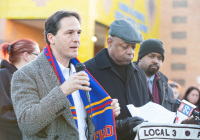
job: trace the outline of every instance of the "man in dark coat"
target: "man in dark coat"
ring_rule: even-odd
[[[160,72],[159,71],[160,67],[161,67],[164,60],[164,53],[163,44],[160,40],[156,39],[147,39],[141,43],[140,49],[138,55],[138,61],[137,63],[140,68],[145,72],[147,79],[148,86],[149,92],[149,96],[152,101],[163,106],[167,109],[171,111],[176,111],[176,109],[173,103],[174,98],[172,89],[171,88],[168,84],[168,78]]]
[[[131,62],[133,58],[136,44],[142,42],[143,38],[141,33],[135,26],[135,25],[125,20],[116,20],[110,25],[109,36],[107,40],[108,47],[102,50],[92,59],[86,62],[85,63],[87,69],[102,86],[112,98],[117,98],[121,107],[121,111],[120,115],[116,119],[116,129],[118,137],[118,140],[133,140],[135,135],[132,128],[141,123],[143,119],[136,117],[131,117],[126,105],[131,104],[135,105],[137,107],[141,106],[145,104],[149,101],[149,97],[145,74],[141,69],[136,67],[136,64],[132,63]]]

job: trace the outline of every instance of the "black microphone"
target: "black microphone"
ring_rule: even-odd
[[[194,105],[189,102],[185,100],[179,101],[181,100],[177,99],[175,100],[174,101],[175,106],[179,107],[178,108],[178,111],[182,112],[184,114],[189,117],[192,115],[195,117],[199,117],[200,115],[200,113],[194,109],[197,109],[192,107]]]
[[[77,72],[84,71],[85,71],[86,67],[83,63],[78,63],[75,67],[75,68]],[[90,98],[89,92],[88,91],[84,91],[86,95],[87,100],[89,103],[90,104],[91,103]]]
[[[91,121],[87,122],[88,123],[94,122],[92,120],[93,116],[91,104],[90,96],[88,91],[84,91],[88,102],[89,104],[91,116]],[[75,68],[77,72],[84,71],[85,71],[86,67],[83,63],[78,63]],[[89,130],[88,132],[88,137],[89,135]],[[90,129],[88,128],[85,130]],[[89,126],[88,124],[87,128],[88,126]],[[86,131],[85,132],[86,134]]]

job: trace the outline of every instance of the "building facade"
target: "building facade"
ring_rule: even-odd
[[[43,49],[46,44],[44,40],[43,32],[45,19],[58,10],[69,10],[76,11],[82,16],[81,23],[82,30],[81,37],[81,44],[79,50],[79,54],[78,58],[83,62],[95,56],[96,53],[103,48],[106,47],[106,37],[108,37],[108,33],[109,25],[116,19],[126,19],[136,24],[141,31],[145,39],[152,37],[155,38],[159,38],[160,22],[159,18],[160,16],[160,1],[158,0],[72,0],[23,0],[0,0],[0,43],[7,42],[11,42],[17,39],[26,38],[32,39],[39,43],[41,50]],[[136,49],[136,54],[133,60],[136,60],[139,47],[139,44]]]
[[[166,58],[161,69],[161,71],[167,75],[169,79],[178,82],[182,86],[181,93],[181,98],[183,95],[187,89],[187,88],[191,86],[195,86],[200,87],[200,62],[199,64],[200,57],[199,53],[200,51],[200,14],[199,16],[200,8],[200,1],[198,0],[194,1],[190,0],[161,0],[161,13],[160,22],[161,20],[160,27],[160,39],[163,41],[166,52]]]

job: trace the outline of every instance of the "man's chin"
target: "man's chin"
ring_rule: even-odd
[[[148,72],[150,74],[148,75],[153,75],[157,73],[157,71],[152,71]]]
[[[122,66],[125,66],[131,63],[131,61],[127,61],[126,62],[122,62],[118,65]]]
[[[72,55],[74,56],[65,57],[68,59],[72,59],[77,58],[77,55]]]
[[[74,53],[72,56],[72,58],[74,58],[78,57],[78,53]]]

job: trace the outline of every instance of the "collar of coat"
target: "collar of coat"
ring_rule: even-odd
[[[95,58],[95,59],[97,66],[98,69],[102,69],[109,68],[113,67],[113,66],[110,60],[112,58],[109,58],[108,53],[108,52],[107,48],[102,49],[98,54],[97,52],[97,54]],[[138,70],[134,63],[131,62],[128,67],[128,69],[132,69],[134,71],[138,71]]]
[[[168,83],[168,79],[164,74],[159,71],[157,73],[161,80],[166,84]]]
[[[0,69],[7,68],[10,73],[12,74],[18,69],[13,65],[11,64],[7,61],[3,59],[0,64]]]

